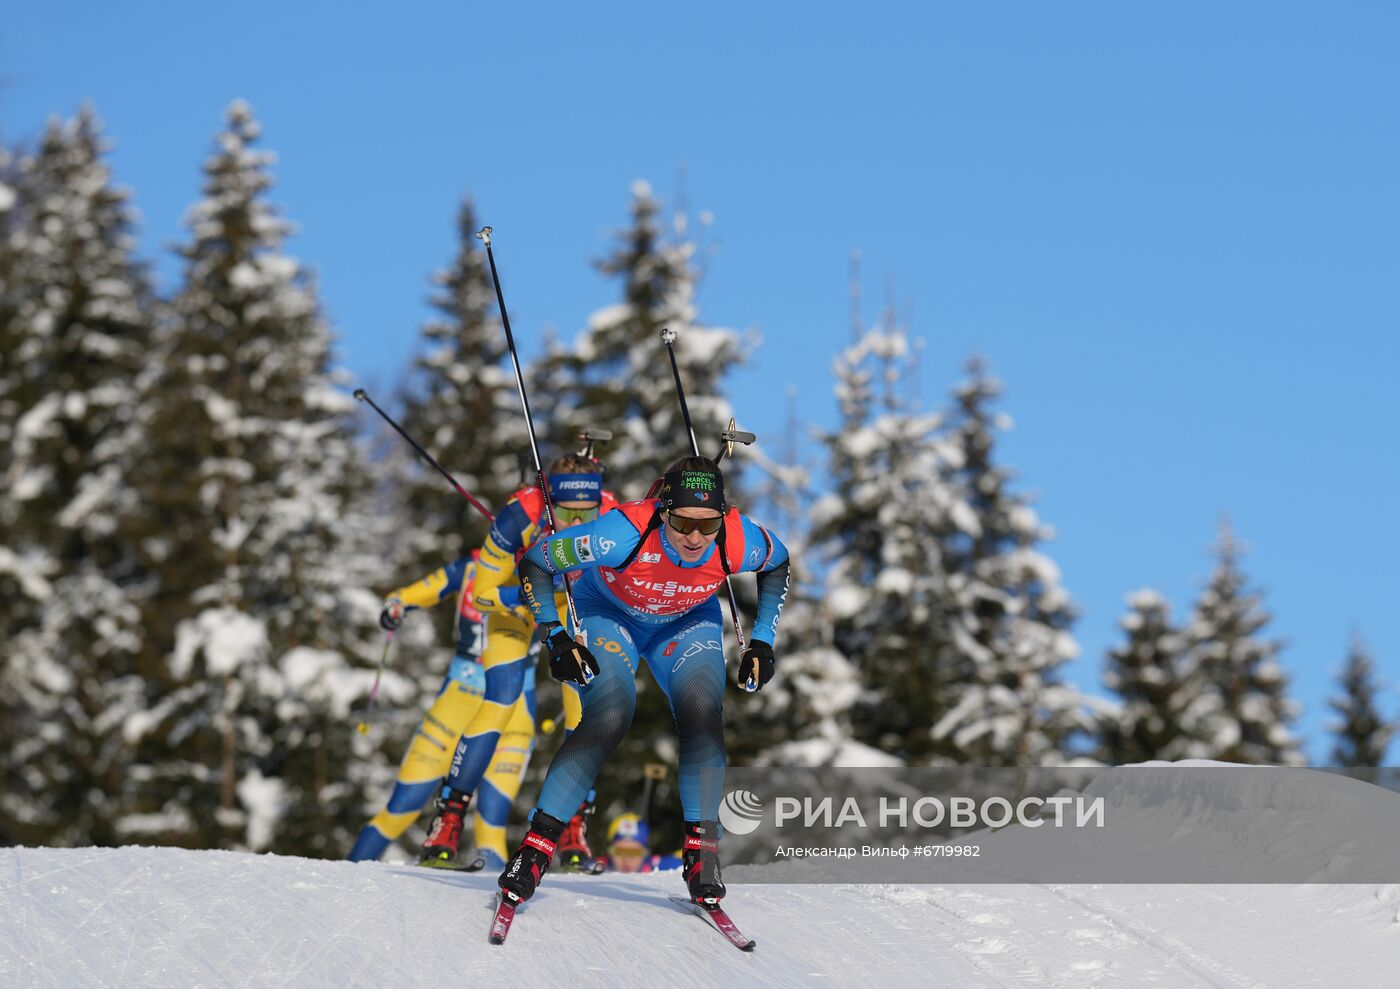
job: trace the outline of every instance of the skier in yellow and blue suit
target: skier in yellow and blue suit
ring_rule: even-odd
[[[524,550],[543,534],[544,497],[536,487],[518,490],[499,513],[482,548],[477,564],[472,603],[484,616],[485,642],[482,654],[484,697],[478,708],[461,730],[423,850],[423,864],[450,863],[457,857],[463,825],[473,792],[477,795],[476,845],[493,867],[493,858],[505,863],[505,827],[510,805],[519,785],[507,795],[497,784],[500,747],[519,718],[516,712],[533,698],[534,662],[529,658],[536,622],[521,597],[515,564]],[[594,520],[617,504],[616,498],[602,488],[602,467],[593,458],[570,454],[555,461],[546,475],[559,529]],[[570,823],[568,841],[561,843],[561,857],[567,865],[589,857],[585,815],[592,807],[586,798]],[[563,691],[566,734],[578,724],[582,705],[572,684]],[[525,759],[519,759],[519,770],[523,774]]]
[[[348,857],[352,861],[376,859],[417,820],[425,803],[437,793],[448,771],[457,739],[479,710],[485,696],[485,672],[482,664],[483,616],[473,603],[479,551],[475,551],[388,595],[380,621],[385,630],[395,631],[407,611],[430,608],[456,594],[459,603],[454,625],[455,654],[432,705],[426,713],[401,764],[394,790],[386,806],[363,828]],[[518,791],[533,742],[535,707],[533,675],[528,677],[522,700],[511,710],[509,722],[499,741],[484,784],[493,792],[493,800],[479,805],[475,820],[477,840],[482,849],[504,854],[504,816]]]
[[[543,500],[537,488],[516,491],[498,517],[483,548],[387,595],[380,625],[394,631],[408,611],[432,607],[456,594],[459,602],[455,628],[456,651],[450,668],[401,765],[396,786],[385,808],[362,830],[348,858],[353,861],[376,859],[416,821],[429,797],[440,794],[437,814],[424,847],[424,864],[451,865],[455,859],[472,791],[478,796],[472,827],[478,852],[492,865],[505,857],[505,826],[533,747],[536,713],[534,663],[527,660],[534,623],[520,603],[518,579],[513,578],[517,555],[539,534]],[[548,475],[557,509],[563,509],[560,526],[588,520],[617,503],[609,492],[594,500],[592,491],[601,492],[601,467],[592,459],[570,455],[553,462]],[[464,793],[442,785],[454,765],[460,771],[468,751],[486,763]],[[575,690],[564,689],[564,717],[566,733],[578,724],[581,708]],[[586,827],[581,818],[575,825],[587,856]],[[487,674],[493,668],[513,675]]]

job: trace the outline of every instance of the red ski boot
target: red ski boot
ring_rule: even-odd
[[[586,798],[574,816],[569,821],[558,841],[557,853],[561,870],[576,871],[584,870],[592,858],[591,850],[587,840],[587,819],[594,811],[594,805]]]
[[[428,836],[422,846],[423,854],[418,865],[439,867],[452,865],[458,853],[461,836],[470,800],[470,794],[464,795],[453,791],[438,800],[436,814],[429,827]]]

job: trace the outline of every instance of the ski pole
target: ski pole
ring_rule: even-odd
[[[677,337],[676,332],[668,328],[662,330],[662,338],[667,347],[673,372],[681,402],[683,416],[693,452],[698,456],[699,450],[683,389],[673,344]],[[754,433],[736,429],[736,419],[731,417],[727,426],[721,433],[722,448],[714,460],[717,465],[727,454],[732,460],[735,443],[750,445],[757,440]]]
[[[545,517],[551,532],[556,534],[557,528],[548,484],[541,462],[521,366],[510,325],[491,245],[492,227],[486,225],[474,235],[484,242],[502,322],[514,368],[519,393],[526,421],[528,434],[536,471],[537,483],[542,495]],[[582,635],[583,629],[567,579],[563,585],[569,616],[577,636]]]
[[[474,507],[490,521],[494,522],[495,516],[490,510],[473,496],[421,446],[391,417],[369,397],[362,387],[353,392],[355,398],[368,404],[433,467]]]
[[[367,735],[369,731],[369,722],[376,702],[382,676],[390,650],[394,635],[393,631],[387,631],[384,646],[370,693],[364,717],[357,726],[358,734]]]
[[[674,343],[677,338],[677,332],[668,328],[663,328],[661,332],[661,338],[667,349],[684,420],[692,451],[695,456],[700,456],[699,449],[681,379],[674,347]]]
[[[687,432],[689,436],[693,455],[700,456],[674,349],[674,343],[678,334],[673,330],[666,328],[661,331],[661,337],[668,351],[673,374]],[[730,575],[726,574],[725,583],[732,622],[741,655],[747,647],[740,622],[738,606]],[[749,692],[754,692],[759,688],[755,677],[751,675],[745,680],[744,689]]]

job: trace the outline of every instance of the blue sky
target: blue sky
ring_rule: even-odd
[[[1076,682],[1093,687],[1129,590],[1159,587],[1183,614],[1207,577],[1217,521],[1226,513],[1251,551],[1244,565],[1268,596],[1315,760],[1325,757],[1325,704],[1353,628],[1369,640],[1385,681],[1387,711],[1400,707],[1400,635],[1393,621],[1400,529],[1391,505],[1400,477],[1396,439],[1400,246],[1400,70],[1394,57],[1400,9],[1390,4],[1069,5],[755,4],[415,4],[401,11],[360,3],[11,3],[0,26],[0,139],[32,142],[48,116],[93,100],[108,129],[117,179],[135,191],[148,257],[184,237],[180,217],[199,192],[199,168],[230,99],[250,101],[278,158],[275,200],[301,229],[289,250],[315,267],[348,367],[385,394],[414,349],[431,272],[452,257],[456,203],[468,193],[491,225],[515,333],[527,351],[549,325],[568,338],[618,293],[588,266],[625,220],[630,182],[645,177],[669,202],[682,166],[688,205],[714,212],[713,256],[700,300],[705,322],[758,330],[765,340],[730,391],[744,425],[778,444],[789,384],[805,421],[832,424],[829,361],[848,337],[847,264],[853,248],[862,253],[868,320],[883,302],[888,280],[926,345],[922,394],[940,403],[971,352],[983,353],[1007,386],[1004,408],[1017,422],[1001,449],[1059,536],[1048,546],[1081,610]]]

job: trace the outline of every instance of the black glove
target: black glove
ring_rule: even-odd
[[[547,634],[546,643],[550,653],[551,677],[562,682],[574,682],[580,685],[586,685],[601,671],[598,662],[586,647],[580,644],[560,625],[555,625]]]
[[[774,677],[775,669],[775,658],[772,646],[765,642],[752,640],[743,654],[739,666],[738,686],[751,692],[759,690]]]
[[[396,597],[387,598],[379,618],[380,627],[386,631],[392,632],[398,629],[402,621],[405,609],[403,602]]]

